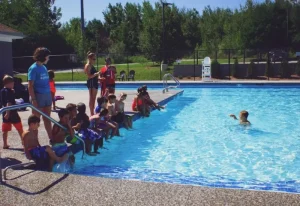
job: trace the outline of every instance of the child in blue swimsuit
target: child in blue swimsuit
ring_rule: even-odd
[[[61,163],[62,162],[67,160],[69,156],[68,153],[64,154],[62,157],[58,157],[54,152],[50,146],[42,146],[39,144],[38,137],[38,130],[40,122],[40,118],[34,115],[30,115],[28,119],[28,123],[29,127],[28,130],[25,131],[22,136],[24,143],[24,147],[25,153],[28,159],[33,159],[36,163],[36,169],[40,170],[44,170],[52,171],[53,166],[55,162]]]
[[[87,154],[91,154],[91,146],[94,142],[94,153],[99,153],[98,150],[99,146],[101,143],[102,134],[99,132],[90,129],[90,122],[89,118],[86,114],[86,106],[84,103],[80,103],[77,105],[77,109],[78,113],[72,123],[73,124],[73,128],[76,129],[83,139],[84,139],[86,147],[86,152]]]

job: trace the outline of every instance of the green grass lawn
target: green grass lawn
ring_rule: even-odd
[[[155,65],[151,64],[143,64],[145,65],[139,64],[130,64],[128,69],[127,65],[116,65],[118,73],[119,74],[123,69],[127,74],[128,72],[126,71],[135,70],[135,80],[159,80],[160,78],[160,65]],[[64,73],[55,73],[55,81],[85,81],[86,79],[86,75],[82,72],[71,72],[68,72]],[[21,78],[25,83],[27,80],[27,76],[25,75],[14,75],[17,77]],[[168,72],[172,73],[172,70]],[[163,77],[164,73],[162,73]]]
[[[152,62],[149,62],[145,63],[131,63],[127,65],[128,64],[115,64],[118,72],[118,75],[123,69],[127,75],[130,70],[135,70],[136,74],[135,76],[135,80],[139,81],[140,80],[160,80],[160,65],[154,64]],[[71,72],[67,72],[65,73],[56,73],[55,76],[55,81],[85,81],[86,79],[86,75],[82,72]],[[186,59],[181,61],[181,64],[193,65],[195,60],[191,59]],[[162,78],[165,73],[171,73],[172,75],[174,66],[169,66],[167,67],[171,70],[165,72],[161,74]],[[27,80],[27,76],[25,75],[16,75],[16,77],[22,78],[22,79],[25,83]],[[218,59],[219,63],[224,64],[228,64],[228,59]],[[202,63],[202,59],[200,60],[199,58],[198,63],[200,64]],[[239,62],[242,63],[244,59],[239,59]],[[231,59],[231,64],[233,64],[235,60]],[[250,61],[250,59],[246,59],[246,63]],[[101,68],[100,64],[98,68]]]

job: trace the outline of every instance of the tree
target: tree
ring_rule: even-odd
[[[0,22],[5,22],[6,25],[16,29],[22,32],[30,38],[38,38],[42,36],[53,35],[51,34],[57,33],[61,25],[58,21],[61,17],[61,9],[53,6],[53,1],[27,0],[2,0],[0,3],[0,8],[1,12],[0,17]]]
[[[125,14],[123,25],[122,27],[123,31],[123,41],[125,45],[125,51],[130,53],[133,54],[138,52],[139,50],[139,35],[141,31],[142,27],[141,12],[141,6],[136,4],[128,3],[127,2],[124,8],[124,16]]]
[[[109,34],[107,30],[104,27],[101,21],[96,19],[92,19],[94,20],[90,21],[87,23],[85,35],[87,43],[87,49],[85,50],[97,51],[97,43],[98,45],[98,52],[107,52],[111,44],[111,42],[109,38]]]
[[[61,25],[58,21],[60,20],[61,16],[61,9],[53,6],[54,1],[26,0],[0,0],[0,22],[4,23],[8,26],[13,28],[25,34],[26,38],[22,41],[23,40],[13,41],[13,55],[17,56],[20,55],[31,55],[34,49],[39,46],[43,46],[48,47],[51,51],[55,50],[55,46],[58,41],[61,45],[60,52],[70,51],[70,48],[66,44],[63,38],[58,34],[58,30]]]
[[[110,38],[111,40],[115,42],[119,42],[123,40],[122,38],[123,36],[122,29],[125,16],[124,17],[124,12],[123,7],[121,3],[118,3],[114,6],[110,4],[109,3],[107,10],[103,12],[105,22],[104,25],[105,29],[109,32]]]
[[[79,18],[73,18],[68,22],[64,24],[60,30],[60,34],[64,37],[68,45],[72,46],[76,52],[81,58],[85,58],[82,56],[83,52],[82,42],[81,23],[81,19]]]
[[[154,9],[150,3],[150,2],[145,1],[143,2],[142,13],[143,13],[142,24],[143,29],[140,34],[140,43],[139,47],[141,51],[145,54],[145,56],[150,60],[153,55],[157,56],[161,56],[160,52],[161,44],[161,36],[162,30],[160,24],[161,26],[161,15],[159,15],[159,11]],[[155,7],[159,7],[158,3]]]
[[[192,50],[195,49],[197,44],[200,45],[201,45],[202,41],[201,35],[200,24],[200,16],[197,10],[196,9],[193,9],[189,10],[183,10],[180,12],[183,17],[182,22],[182,30],[185,41],[185,45],[186,49]]]

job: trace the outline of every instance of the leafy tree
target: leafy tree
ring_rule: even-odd
[[[0,21],[11,27],[16,29],[22,32],[30,38],[36,38],[53,34],[57,32],[61,25],[58,21],[61,17],[61,9],[53,6],[53,1],[27,0],[2,0],[0,3],[0,8],[1,12],[0,17]]]
[[[118,3],[114,6],[110,4],[109,3],[107,10],[103,12],[105,22],[104,25],[105,29],[109,32],[110,38],[112,41],[117,42],[122,41],[123,34],[122,30],[124,29],[121,27],[125,26],[123,24],[125,18],[124,14],[124,10],[122,4],[120,3]]]
[[[182,20],[182,31],[185,41],[185,45],[186,49],[188,49],[192,50],[196,48],[196,46],[201,44],[202,42],[200,26],[200,17],[199,13],[196,9],[188,10],[183,9],[181,12],[180,12],[183,17]]]
[[[84,52],[83,52],[84,50],[82,42],[83,41],[82,37],[81,28],[81,19],[79,18],[73,18],[68,22],[64,24],[60,30],[61,35],[64,36],[65,39],[68,44],[68,45],[72,46],[77,53],[78,54],[79,54],[81,58],[84,58],[84,56],[82,56]]]
[[[139,50],[139,35],[142,29],[141,10],[141,6],[139,5],[134,4],[130,3],[126,3],[125,7],[124,8],[124,13],[125,15],[123,25],[123,41],[125,45],[125,51],[130,53],[133,54],[138,52]]]
[[[66,45],[66,41],[59,35],[58,30],[61,26],[59,22],[61,15],[61,9],[56,7],[53,5],[54,1],[26,0],[0,0],[0,22],[21,32],[25,34],[26,38],[23,40],[13,41],[13,55],[17,56],[22,55],[32,55],[34,49],[39,46],[44,46],[48,48],[52,51],[57,50],[56,46],[58,42],[61,47],[57,52],[59,53],[63,53],[72,51],[72,49]]]
[[[150,60],[153,55],[157,56],[161,56],[160,50],[161,46],[161,38],[162,30],[161,26],[157,26],[162,24],[161,23],[161,17],[160,13],[157,9],[153,8],[149,1],[144,1],[143,3],[142,10],[143,16],[142,21],[142,25],[143,29],[140,34],[140,43],[139,47],[140,49],[145,55]],[[160,5],[156,4],[156,8],[160,7],[158,6]]]
[[[104,27],[101,21],[96,19],[92,19],[94,20],[88,22],[86,28],[85,35],[87,43],[87,47],[86,50],[97,51],[97,44],[98,46],[98,51],[99,53],[108,52],[108,48],[110,47],[111,43],[110,39],[109,38],[109,34],[107,30]]]

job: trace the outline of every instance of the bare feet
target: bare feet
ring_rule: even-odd
[[[10,146],[9,145],[5,145],[4,144],[3,149],[9,149]]]

